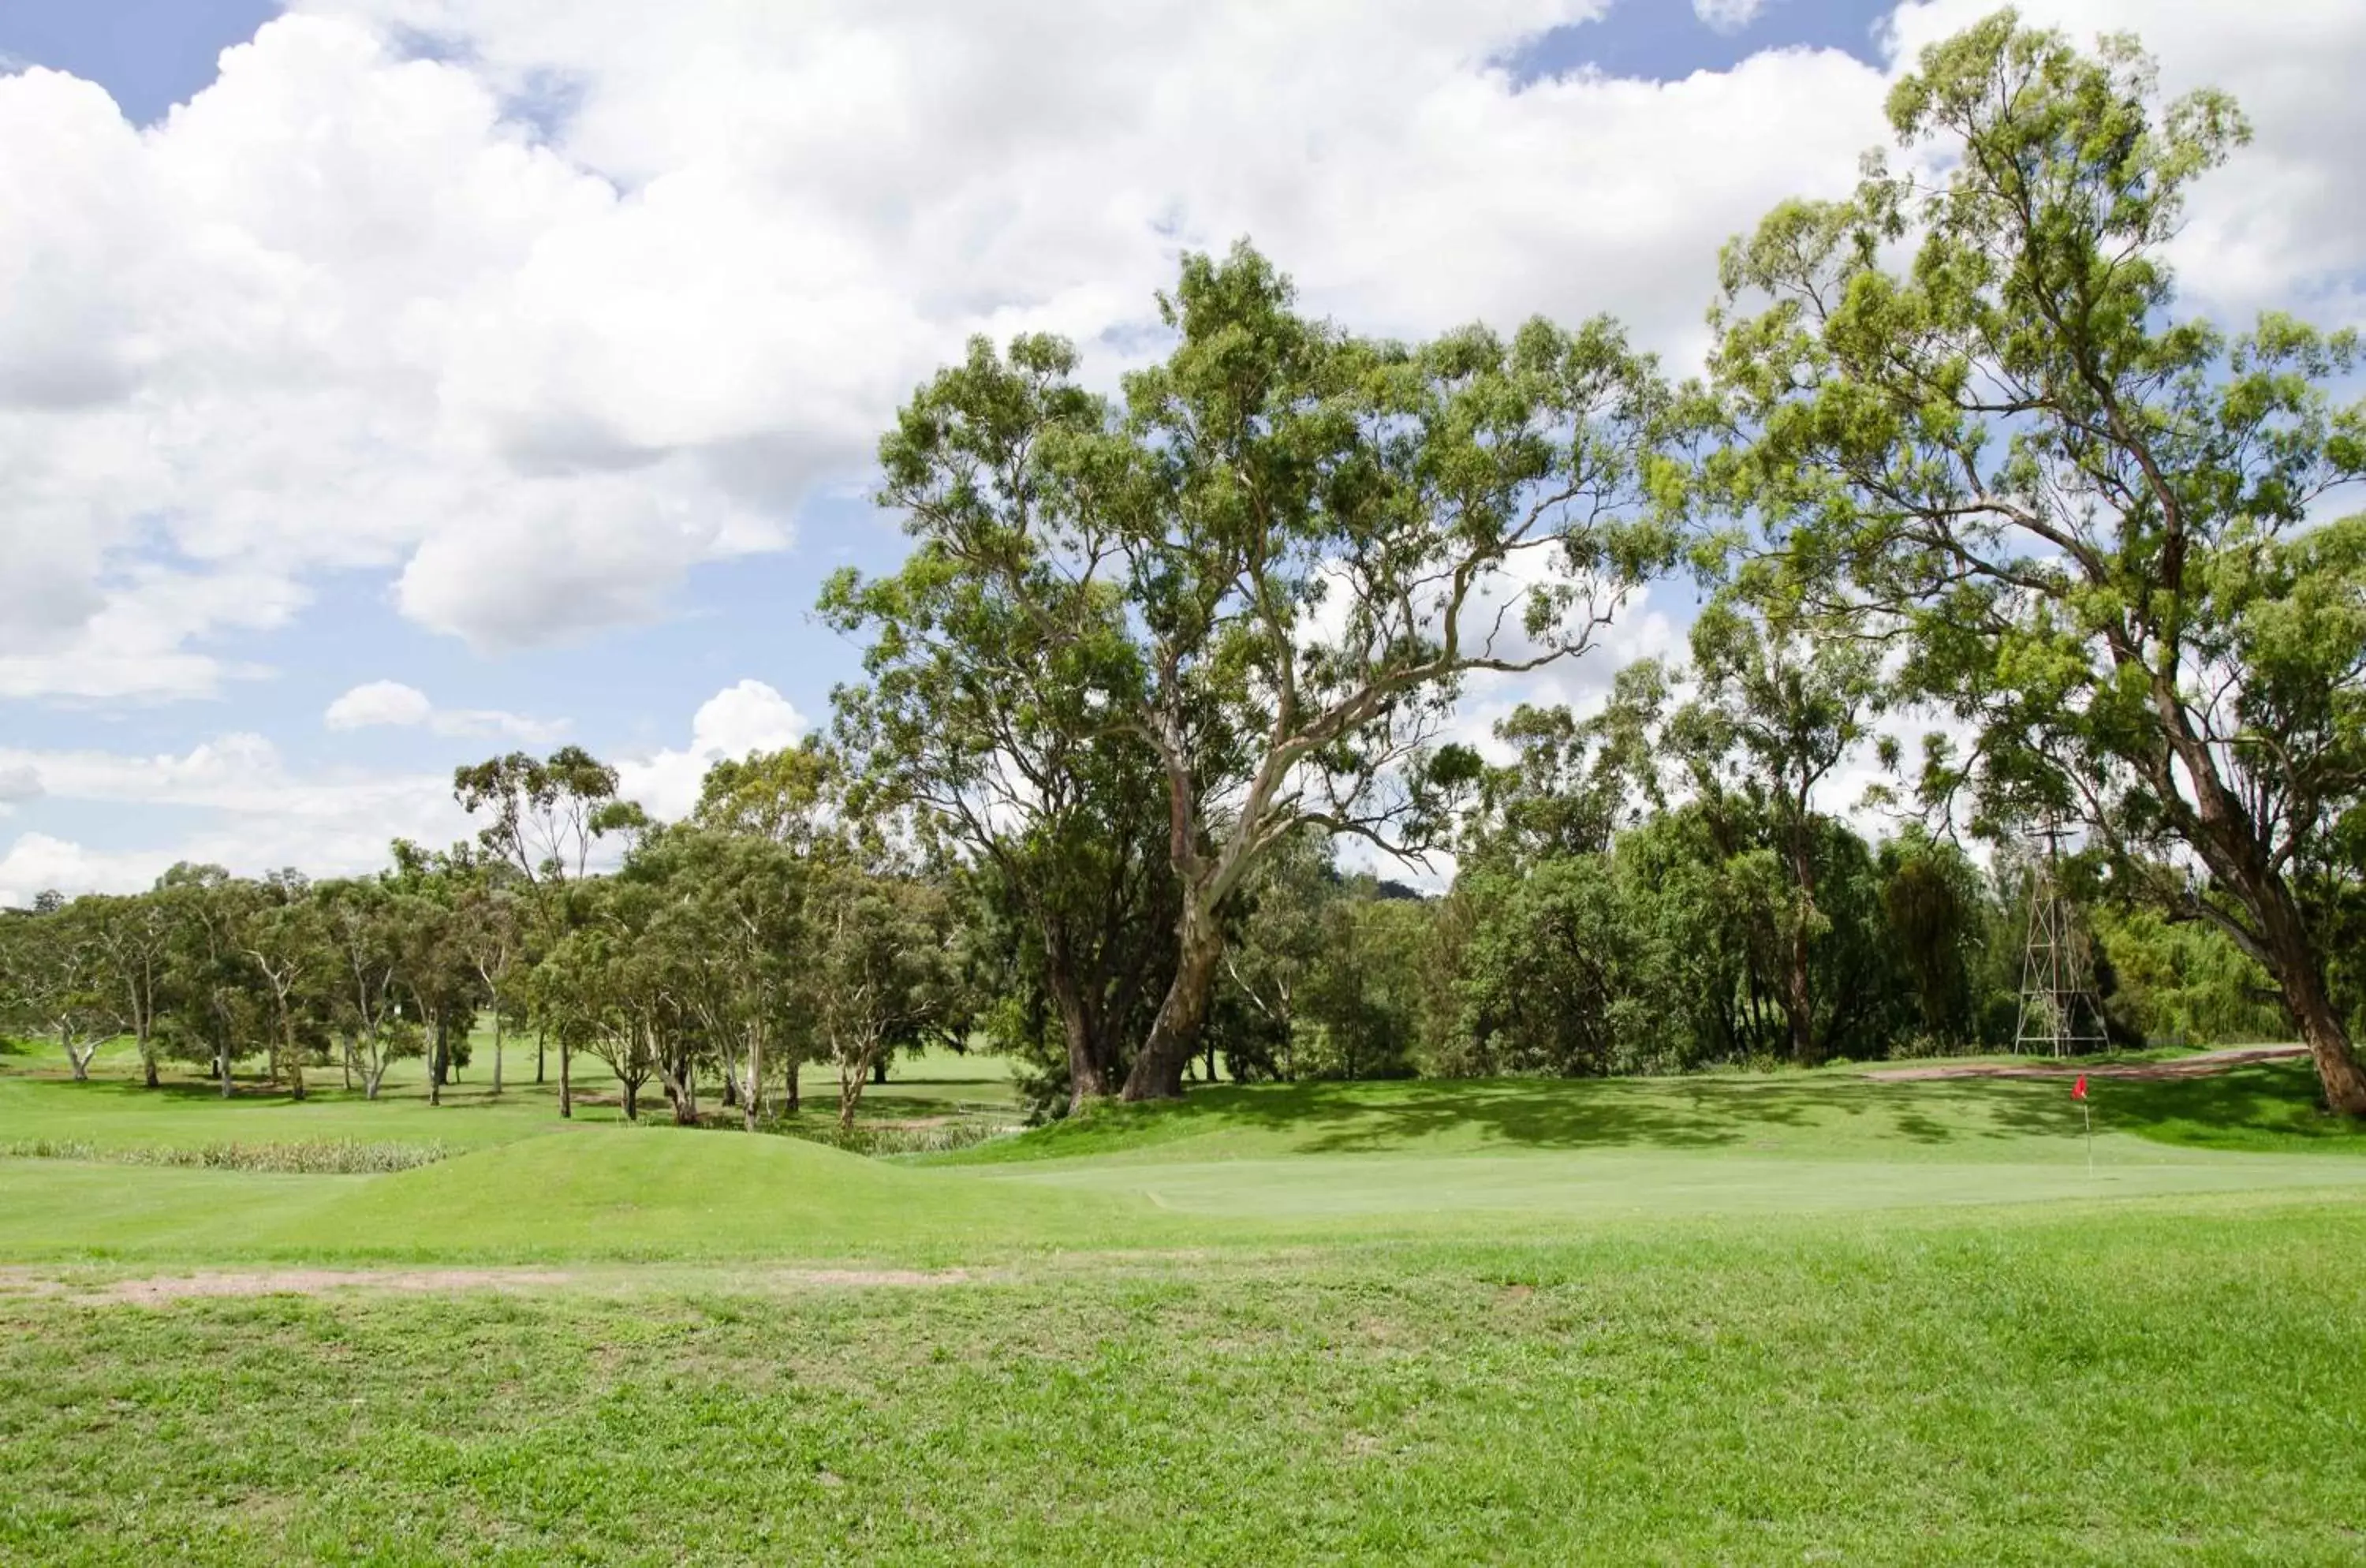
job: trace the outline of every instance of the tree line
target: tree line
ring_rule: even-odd
[[[770,1064],[829,1059],[850,1092],[899,1042],[988,1040],[1040,1057],[1048,1101],[1167,1098],[1223,1051],[1236,1072],[1590,1071],[1993,1042],[2014,846],[2041,823],[2076,833],[2075,874],[2158,995],[2207,973],[2220,993],[2186,1010],[2226,1027],[2269,1005],[2307,1044],[2328,1104],[2366,1115],[2357,1029],[2366,899],[2366,519],[2333,517],[2327,499],[2366,475],[2366,405],[2335,402],[2359,344],[2272,312],[2239,336],[2179,312],[2169,258],[2187,190],[2247,139],[2239,110],[2211,90],[2163,104],[2134,39],[2082,50],[2004,13],[1927,51],[1888,103],[1900,154],[1869,156],[1849,197],[1786,203],[1723,252],[1707,374],[1676,384],[1609,319],[1384,341],[1304,313],[1288,280],[1251,247],[1187,258],[1159,309],[1172,348],[1104,396],[1056,337],[983,341],[918,390],[880,445],[880,496],[913,540],[899,570],[833,577],[821,613],[864,649],[826,742],[721,767],[685,823],[649,824],[580,752],[464,770],[460,795],[490,825],[464,850],[400,852],[388,876],[328,888],[181,873],[172,1004],[153,1023],[173,1050],[274,1041],[298,1072],[307,1029],[393,1040],[445,1062],[470,1002],[609,1062],[631,1097],[654,1080],[693,1118],[703,1072],[755,1116]],[[1643,584],[1684,575],[1707,599],[1684,664],[1637,663],[1596,710],[1525,709],[1502,722],[1493,765],[1455,727],[1472,687],[1584,655]],[[343,1024],[301,1007],[301,948],[337,900],[385,902],[388,931],[442,909],[446,934],[386,938],[392,1014],[358,987]],[[1395,856],[1457,850],[1454,891],[1437,902],[1351,897],[1329,863],[1348,841]],[[67,940],[84,901],[13,922],[46,996],[121,937]],[[1833,796],[1869,759],[1882,777],[1864,805],[1925,823],[1868,844]],[[204,1000],[207,973],[247,976],[238,999]],[[1938,722],[1911,758],[1893,737],[1915,717]],[[614,834],[622,862],[592,875],[591,840]],[[1984,872],[1957,836],[1998,846]]]

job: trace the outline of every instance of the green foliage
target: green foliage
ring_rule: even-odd
[[[59,1042],[77,1074],[119,1029],[156,1088],[165,1061],[204,1062],[224,1099],[258,1059],[273,1089],[314,1093],[322,1066],[373,1096],[395,1063],[423,1056],[432,1104],[458,1080],[489,1016],[497,1093],[513,1027],[558,1045],[561,1115],[582,1052],[631,1121],[653,1081],[686,1125],[715,1093],[752,1130],[825,1059],[848,1122],[895,1055],[933,1043],[1008,1053],[1040,1115],[1179,1093],[1182,1082],[1496,1073],[1586,1075],[1955,1052],[2008,1043],[2026,888],[2009,844],[1988,873],[1932,829],[1868,843],[1842,813],[1900,804],[1883,716],[1911,704],[1957,721],[1921,759],[1925,818],[2000,840],[2037,815],[2078,819],[2076,873],[2114,1039],[2216,1039],[2296,1023],[2334,1106],[2366,1112],[2349,1029],[2366,998],[2366,517],[2327,521],[2325,497],[2366,472],[2366,408],[2335,402],[2359,344],[2271,315],[2241,338],[2180,317],[2165,254],[2186,188],[2245,140],[2234,107],[2208,91],[2164,106],[2132,40],[2081,51],[2005,13],[1927,51],[1890,100],[1901,155],[1872,158],[1846,200],[1786,204],[1724,252],[1710,379],[1676,394],[1609,320],[1388,342],[1305,313],[1288,278],[1253,247],[1188,256],[1159,308],[1166,348],[1103,396],[1057,338],[981,341],[913,392],[880,444],[881,500],[912,538],[895,573],[832,577],[821,613],[863,644],[864,680],[836,694],[832,734],[715,766],[687,822],[656,824],[580,747],[493,757],[454,774],[477,837],[442,851],[399,841],[385,874],[324,883],[182,865],[138,897],[44,900],[0,921],[0,1024]],[[1585,650],[1635,586],[1684,555],[1710,590],[1683,667],[1631,663],[1597,712],[1521,706],[1497,724],[1491,757],[1447,739],[1470,677],[1524,673]],[[1442,899],[1343,875],[1335,856],[1347,840],[1409,852],[1452,845],[1459,879]],[[1869,754],[1886,775],[1859,803],[1828,798]]]
[[[1921,1038],[1938,1046],[1961,1048],[2000,1038],[2006,1024],[1996,1016],[1996,1004],[2016,981],[1991,958],[2010,956],[2014,931],[1979,869],[1961,848],[1914,825],[1878,851],[1881,911],[1899,969],[1911,998]]]
[[[618,782],[615,771],[579,747],[567,746],[540,760],[518,751],[455,771],[454,798],[472,815],[484,811],[490,818],[479,833],[479,841],[487,855],[514,867],[527,881],[561,883],[584,877],[595,840],[613,829],[629,825],[631,818],[612,814]]]
[[[864,683],[835,694],[839,735],[862,761],[858,791],[917,811],[918,827],[968,859],[968,906],[986,933],[980,951],[1002,994],[986,1019],[998,1041],[1034,1058],[1046,1107],[1080,1103],[1115,1090],[1171,976],[1176,886],[1167,852],[1166,784],[1148,747],[1115,716],[1141,704],[1144,679],[1102,538],[1110,495],[1129,482],[1109,434],[1110,410],[1074,384],[1075,352],[1053,339],[1022,336],[999,358],[984,341],[918,392],[881,446],[882,503],[903,512],[914,548],[897,573],[872,581],[843,570],[824,590],[821,611],[840,630],[867,636]],[[1076,539],[1082,559],[1063,553]]]
[[[1569,1076],[1644,1070],[1671,1065],[1660,1055],[1671,1043],[1656,975],[1649,973],[1648,939],[1606,855],[1581,855],[1547,859],[1525,874],[1502,874],[1475,880],[1467,892],[1486,911],[1467,951],[1461,981],[1468,1054],[1453,1065],[1476,1075],[1525,1072]]]
[[[2045,816],[2077,819],[2124,879],[2167,911],[2211,920],[2270,972],[2316,1058],[2331,1102],[2366,1115],[2366,1080],[2327,986],[2329,909],[2357,874],[2342,863],[2337,829],[2366,792],[2366,585],[2360,524],[2310,525],[2328,492],[2366,477],[2366,404],[2338,405],[2332,390],[2358,364],[2359,340],[2270,313],[2237,338],[2179,315],[2166,253],[2190,185],[2240,147],[2248,130],[2225,96],[2205,90],[2161,106],[2150,65],[2131,39],[2107,39],[2091,56],[2004,13],[1929,51],[1893,91],[1889,113],[1901,147],[1938,144],[1931,171],[1875,157],[1849,200],[1785,205],[1724,253],[1713,387],[1697,410],[1724,443],[1702,474],[1705,502],[1763,523],[1762,537],[1731,539],[1774,592],[1883,636],[1902,651],[1907,689],[1951,712],[1975,737],[1968,750],[1932,741],[1921,782],[1933,805],[1964,798],[1982,827],[2000,832]]]
[[[1427,961],[1434,913],[1426,902],[1354,895],[1331,899],[1322,912],[1320,956],[1306,974],[1301,1010],[1308,1038],[1294,1050],[1296,1074],[1309,1077],[1383,1078],[1410,1076],[1414,1071],[1432,966]]]
[[[2177,1045],[2222,1045],[2276,1040],[2283,1037],[2289,1023],[2271,981],[2259,965],[2214,928],[2196,922],[2169,922],[2154,909],[2141,908],[2123,912],[2103,906],[2092,912],[2097,939],[2109,963],[2115,986],[2107,1004],[2134,1034],[2149,1043]]]
[[[0,911],[0,1030],[55,1039],[76,1078],[85,1077],[96,1046],[118,1028],[121,1000],[107,974],[107,951],[92,904],[54,900],[31,911]]]
[[[1190,255],[1161,311],[1177,342],[1166,359],[1127,378],[1122,411],[1079,389],[1066,344],[1024,337],[1000,356],[985,342],[920,390],[882,446],[883,502],[903,513],[916,548],[903,573],[875,584],[841,575],[823,602],[839,625],[873,634],[869,686],[841,698],[865,748],[884,752],[891,773],[1031,899],[1047,955],[1063,946],[1071,896],[1117,886],[1132,832],[1096,836],[1067,782],[1136,778],[1155,790],[1155,807],[1123,821],[1156,825],[1177,905],[1166,996],[1125,1077],[1129,1099],[1175,1094],[1214,1000],[1229,922],[1257,863],[1303,828],[1423,841],[1443,827],[1444,787],[1470,777],[1468,756],[1430,747],[1468,671],[1528,669],[1582,649],[1670,539],[1646,503],[1661,474],[1653,442],[1667,402],[1653,368],[1605,321],[1571,333],[1535,321],[1508,341],[1473,327],[1417,348],[1361,339],[1298,312],[1289,282],[1245,244],[1222,260]],[[1107,1073],[1075,997],[1061,997],[1078,1096]],[[1083,964],[1105,998],[1110,964]],[[1049,766],[1054,758],[1087,763],[1083,776]],[[1496,635],[1516,612],[1521,637]]]

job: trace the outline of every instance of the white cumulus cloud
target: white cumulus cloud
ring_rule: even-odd
[[[1416,334],[1469,320],[1617,313],[1682,368],[1697,360],[1718,246],[1785,197],[1845,191],[1862,149],[1887,140],[1881,99],[1917,47],[1993,9],[1993,0],[1918,0],[1896,11],[1888,70],[1830,51],[1789,48],[1664,83],[1583,72],[1523,85],[1502,64],[1533,39],[1604,15],[1608,0],[1146,0],[1134,6],[880,0],[299,0],[222,61],[220,80],[155,126],[135,130],[99,87],[51,70],[0,73],[0,698],[112,703],[208,697],[250,676],[326,572],[376,572],[411,621],[492,652],[583,637],[671,614],[699,568],[789,546],[803,501],[819,487],[864,483],[873,443],[902,397],[975,332],[1061,331],[1084,343],[1102,380],[1137,354],[1178,251],[1251,236],[1300,280],[1308,304],[1369,330]],[[2105,0],[2023,0],[2022,13],[2079,34],[2135,27],[2159,53],[2169,85],[2226,85],[2258,122],[2258,143],[2198,192],[2180,255],[2195,302],[2228,315],[2282,302],[2336,324],[2366,317],[2365,106],[2366,8],[2346,0],[2234,7]],[[1764,0],[1695,0],[1712,26],[1744,26]]]
[[[25,833],[17,838],[0,856],[0,908],[28,908],[41,893],[54,890],[72,896],[90,892],[123,893],[145,889],[171,863],[151,855],[98,853],[80,845],[40,833]]]
[[[2159,62],[2162,88],[2172,95],[2211,85],[2232,93],[2255,129],[2253,142],[2197,185],[2185,230],[2172,251],[2190,307],[2206,310],[2236,327],[2262,308],[2289,308],[2326,326],[2366,324],[2366,162],[2343,150],[2366,145],[2366,100],[2352,86],[2366,71],[2366,8],[2345,0],[2281,0],[2273,6],[2169,6],[2141,0],[2015,0],[2025,23],[2060,28],[2084,47],[2106,32],[2134,32]],[[1922,48],[1971,25],[1998,8],[1988,0],[1920,0],[1895,12],[1889,32],[1901,66],[1910,66]]]
[[[349,729],[375,726],[413,726],[425,724],[433,713],[433,705],[422,691],[400,682],[383,680],[355,686],[332,702],[324,713],[324,722],[330,729]]]
[[[356,685],[332,701],[323,714],[323,724],[333,731],[376,727],[424,728],[438,735],[460,737],[503,736],[535,744],[551,741],[567,729],[566,722],[540,720],[500,710],[439,708],[419,689],[387,679]]]
[[[176,753],[133,755],[92,750],[30,750],[0,747],[0,778],[35,775],[47,800],[130,807],[123,815],[137,823],[164,819],[140,816],[145,808],[175,807],[197,814],[198,825],[173,842],[97,850],[43,831],[21,833],[0,856],[0,905],[22,905],[46,887],[73,893],[139,888],[177,861],[219,863],[247,875],[292,865],[317,875],[363,873],[386,865],[389,843],[399,836],[437,847],[467,837],[470,825],[451,796],[449,774],[304,773],[289,768],[276,747],[260,735],[235,731]]]
[[[691,740],[686,749],[666,749],[619,763],[620,793],[662,818],[681,818],[695,807],[704,777],[715,761],[780,750],[794,744],[809,727],[807,721],[782,694],[767,683],[748,678],[724,689],[702,705],[693,716]]]

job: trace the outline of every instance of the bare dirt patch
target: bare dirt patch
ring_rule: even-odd
[[[282,1269],[212,1272],[117,1280],[84,1292],[82,1300],[93,1303],[119,1303],[154,1305],[183,1299],[211,1297],[246,1297],[284,1294],[316,1295],[346,1289],[407,1292],[442,1292],[539,1287],[569,1283],[572,1275],[550,1270],[442,1269],[404,1270],[287,1269]]]
[[[77,1280],[32,1268],[0,1268],[0,1297],[65,1299],[76,1304],[161,1305],[180,1300],[362,1292],[447,1293],[578,1286],[616,1287],[636,1284],[631,1272],[491,1268],[332,1269],[306,1268],[212,1270],[106,1280]],[[835,1267],[767,1269],[733,1274],[731,1283],[758,1292],[840,1288],[930,1288],[964,1283],[975,1277],[970,1270]]]
[[[2208,1077],[2246,1064],[2305,1055],[2308,1048],[2299,1044],[2243,1047],[2204,1053],[2168,1062],[2100,1065],[1980,1064],[1935,1065],[1872,1070],[1862,1075],[1870,1079],[1885,1081],[1918,1081],[1961,1078],[2063,1079],[2083,1076],[2101,1079],[2162,1081]]]

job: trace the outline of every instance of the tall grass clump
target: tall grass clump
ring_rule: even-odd
[[[842,1130],[834,1121],[807,1122],[783,1121],[774,1125],[782,1134],[873,1157],[945,1153],[971,1148],[993,1139],[1022,1130],[1019,1123],[964,1119],[924,1126],[858,1124]]]
[[[72,1160],[129,1165],[314,1175],[380,1174],[415,1168],[450,1156],[456,1150],[438,1143],[364,1142],[352,1140],[250,1144],[225,1142],[182,1147],[101,1147],[84,1142],[33,1138],[0,1145],[0,1157]]]

